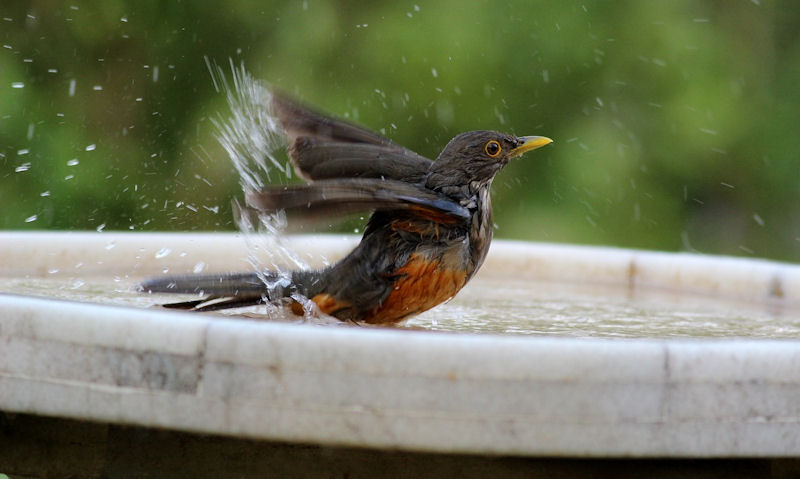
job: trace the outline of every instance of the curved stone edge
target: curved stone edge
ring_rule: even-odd
[[[765,260],[723,256],[645,251],[604,247],[533,243],[514,241],[498,241],[488,256],[484,269],[496,274],[500,272],[524,280],[572,283],[618,285],[632,290],[643,289],[655,289],[764,304],[778,308],[782,307],[795,308],[800,307],[800,265]]]
[[[401,330],[283,324],[0,295],[0,410],[272,440],[444,452],[605,457],[763,457],[796,456],[800,451],[800,342],[759,340],[694,341],[618,340],[588,340],[435,333]]]
[[[169,270],[169,274],[190,274],[202,263],[202,272],[221,271],[245,271],[253,269],[248,260],[249,249],[244,237],[237,233],[204,233],[58,232],[43,231],[39,232],[0,232],[0,277],[116,276],[126,278],[164,274],[164,270]],[[287,244],[312,266],[320,266],[329,256],[333,260],[342,256],[355,246],[357,238],[349,235],[300,235],[286,238]],[[278,255],[275,262],[284,267],[290,263]]]

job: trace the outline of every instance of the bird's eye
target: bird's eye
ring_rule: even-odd
[[[493,158],[498,156],[501,153],[502,149],[499,143],[495,140],[491,140],[487,142],[484,148],[485,151],[488,156]]]

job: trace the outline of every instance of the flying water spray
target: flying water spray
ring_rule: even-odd
[[[244,195],[261,190],[277,176],[291,178],[292,168],[288,161],[282,160],[281,155],[287,143],[278,119],[271,113],[272,95],[268,85],[252,76],[243,65],[237,66],[230,60],[231,82],[224,69],[206,58],[206,62],[216,90],[226,96],[229,112],[211,120],[217,132],[217,139],[227,154],[238,174]],[[307,264],[287,246],[284,231],[286,227],[286,217],[283,211],[270,212],[256,211],[242,206],[238,199],[233,201],[234,218],[248,246],[248,260],[268,289],[283,287],[291,283],[291,270],[308,269]],[[274,276],[268,278],[262,273],[266,270],[281,272],[276,282]]]

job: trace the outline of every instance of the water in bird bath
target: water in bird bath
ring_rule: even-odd
[[[475,333],[570,337],[661,338],[741,337],[758,338],[800,338],[800,311],[775,309],[694,296],[651,291],[639,291],[632,293],[621,287],[578,285],[475,278],[451,301],[417,316],[395,327],[423,330]],[[3,278],[0,282],[0,292],[76,301],[160,310],[159,304],[181,299],[172,295],[143,295],[134,290],[135,281],[127,279],[99,278],[80,280],[59,278],[35,279]],[[215,313],[184,313],[222,316],[247,320],[287,321],[358,327],[331,319],[317,318],[299,318],[285,309],[264,305]]]

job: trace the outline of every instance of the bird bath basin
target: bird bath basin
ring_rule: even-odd
[[[0,237],[0,411],[273,441],[448,453],[588,457],[788,457],[800,453],[800,267],[766,261],[602,248],[496,241],[480,273],[454,300],[394,328],[360,327],[311,318],[302,320],[258,307],[229,313],[189,313],[164,310],[154,305],[176,298],[135,293],[133,286],[145,276],[248,269],[246,243],[237,234],[6,233]],[[358,240],[349,236],[305,236],[289,238],[288,244],[313,266],[343,256]]]

